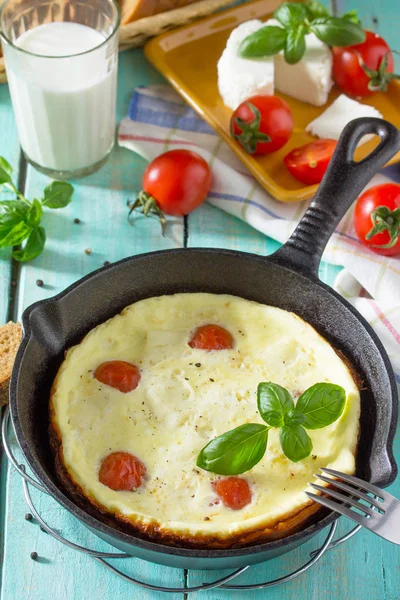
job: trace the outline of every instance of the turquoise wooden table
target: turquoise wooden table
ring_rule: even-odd
[[[102,266],[105,261],[112,262],[137,253],[183,246],[214,246],[248,251],[260,254],[269,254],[279,245],[240,221],[206,204],[184,221],[178,218],[169,235],[162,239],[157,225],[151,220],[137,219],[134,229],[127,222],[126,200],[139,190],[145,162],[129,151],[116,148],[106,168],[74,185],[76,189],[72,205],[61,211],[47,211],[44,224],[48,233],[45,253],[31,263],[21,266],[11,260],[9,251],[0,252],[0,323],[19,318],[23,310],[33,302],[54,295],[84,275]],[[188,595],[154,593],[134,587],[110,573],[94,560],[61,545],[40,529],[36,522],[24,520],[28,509],[24,500],[21,480],[3,458],[1,465],[0,494],[0,562],[1,600],[155,600],[168,597],[172,600],[183,600]],[[196,594],[206,600],[222,600],[229,597],[239,600],[302,598],[309,600],[400,600],[400,549],[366,532],[361,532],[347,543],[327,553],[312,571],[287,584],[258,592],[225,592],[218,590]],[[4,155],[15,168],[20,188],[31,199],[49,182],[46,178],[27,165],[21,157],[7,85],[0,87],[0,155]],[[398,0],[337,0],[332,3],[339,12],[357,8],[365,26],[382,34],[391,46],[399,50],[400,4]],[[132,92],[136,86],[161,82],[161,78],[146,62],[140,49],[121,54],[119,74],[118,120],[125,115]],[[126,572],[154,584],[176,587],[190,587],[223,574],[218,572],[191,572],[159,566],[131,558],[122,565]],[[99,542],[52,500],[34,490],[33,497],[37,507],[49,524],[75,542],[105,551],[110,548]],[[310,543],[283,557],[251,569],[239,578],[238,583],[253,583],[281,576],[300,566],[326,535],[322,534]],[[323,264],[319,275],[331,284],[339,268]],[[351,527],[342,519],[338,529],[341,534]],[[393,492],[400,498],[400,482],[392,486]],[[400,441],[397,435],[396,456],[400,463]],[[31,551],[39,553],[36,562],[30,558]],[[38,278],[44,281],[43,288],[36,285]]]

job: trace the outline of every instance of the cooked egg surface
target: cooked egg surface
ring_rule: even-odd
[[[134,522],[151,523],[180,534],[215,534],[225,537],[269,525],[308,503],[304,493],[319,467],[328,466],[350,474],[355,471],[355,455],[359,428],[360,396],[349,370],[332,348],[312,327],[293,313],[231,296],[198,293],[155,297],[135,303],[116,316],[92,330],[81,343],[68,351],[53,387],[52,400],[53,417],[60,431],[65,465],[71,476],[86,494],[109,511],[120,513]],[[212,483],[218,476],[196,467],[196,459],[201,449],[214,437],[247,422],[263,423],[257,410],[256,393],[258,382],[271,381],[286,387],[296,400],[301,393],[316,382],[332,382],[346,389],[347,400],[344,412],[336,422],[325,428],[308,432],[313,442],[312,456],[295,464],[284,456],[279,441],[279,429],[270,429],[266,455],[255,467],[241,476],[249,482],[253,500],[241,510],[227,509],[213,490]],[[108,454],[119,451],[130,452],[146,466],[146,477],[137,491],[115,491],[100,483],[98,477],[101,462]],[[110,360],[124,360],[140,367],[141,377],[138,387],[133,392],[123,393],[96,380],[92,374],[100,364]],[[234,338],[234,349],[208,352],[188,346],[191,335],[199,326],[210,323],[217,324],[227,329]]]

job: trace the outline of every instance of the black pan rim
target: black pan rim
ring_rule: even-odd
[[[37,463],[24,439],[17,409],[17,390],[19,374],[24,353],[32,333],[30,323],[30,316],[35,309],[63,299],[84,283],[101,275],[110,274],[121,265],[130,262],[139,262],[155,255],[168,255],[184,253],[223,254],[246,260],[259,261],[263,263],[267,260],[274,262],[271,258],[250,253],[214,248],[203,248],[182,248],[156,251],[125,258],[121,260],[93,271],[53,297],[38,301],[27,308],[22,315],[24,336],[16,356],[10,387],[10,412],[16,438],[23,454],[30,467],[51,496],[66,509],[90,528],[98,531],[111,538],[116,538],[120,541],[156,553],[169,554],[186,558],[225,558],[259,554],[268,551],[272,551],[290,543],[305,541],[337,519],[338,515],[332,513],[294,534],[278,540],[236,549],[195,549],[172,546],[139,538],[132,534],[125,533],[111,527],[82,510],[65,495]],[[296,275],[322,287],[342,304],[343,308],[351,312],[362,324],[381,354],[390,383],[392,398],[397,399],[397,387],[389,358],[380,340],[371,327],[355,308],[330,287],[312,275],[296,272]],[[393,443],[395,435],[398,415],[398,403],[393,401],[391,427],[385,445],[391,467],[391,476],[382,487],[390,484],[397,477],[397,467],[393,453]],[[277,264],[278,267],[293,272],[288,266]]]

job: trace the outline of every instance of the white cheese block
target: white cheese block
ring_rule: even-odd
[[[283,51],[278,54],[274,57],[275,65],[275,76],[274,83],[277,90],[287,95],[309,104],[316,106],[323,106],[327,101],[328,95],[333,85],[332,74],[332,54],[328,46],[321,41],[312,33],[306,35],[306,50],[304,55],[298,63],[291,65],[285,61]],[[266,22],[267,25],[281,25],[274,18]]]
[[[373,117],[382,118],[381,113],[375,108],[358,102],[342,94],[318,117],[307,125],[306,131],[320,138],[338,140],[344,128],[351,120],[361,117]],[[362,143],[369,141],[373,136],[369,135],[362,138]]]
[[[218,88],[225,105],[234,110],[238,107],[240,103],[254,95],[272,95],[274,92],[274,64],[273,57],[262,59],[243,59],[238,54],[239,43],[249,35],[261,28],[266,24],[256,19],[245,22],[233,30],[229,38],[225,49],[218,63]]]

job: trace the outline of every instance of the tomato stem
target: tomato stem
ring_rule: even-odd
[[[369,240],[378,234],[387,231],[390,238],[390,243],[383,245],[371,245],[378,248],[387,249],[394,247],[397,243],[400,235],[400,208],[392,210],[385,206],[378,206],[371,214],[371,219],[373,226],[371,230],[366,235],[366,240]]]
[[[165,236],[165,233],[167,221],[164,214],[159,207],[155,198],[143,190],[141,190],[136,200],[127,204],[130,210],[128,216],[128,221],[133,225],[132,218],[133,211],[138,210],[142,214],[147,217],[154,215],[159,219],[161,226],[162,231],[162,235]]]
[[[246,102],[245,104],[253,115],[253,119],[250,121],[246,121],[238,117],[234,118],[234,122],[241,130],[240,134],[235,132],[231,122],[231,136],[238,141],[247,153],[252,154],[256,152],[258,142],[266,143],[272,141],[269,135],[260,131],[261,118],[261,114],[258,108],[250,102]]]
[[[387,72],[388,64],[389,52],[386,52],[381,61],[377,70],[371,69],[364,63],[359,53],[358,53],[359,62],[362,68],[365,73],[370,79],[368,83],[368,89],[372,92],[376,92],[380,91],[385,92],[387,91],[388,85],[393,79],[400,79],[400,75],[392,73]]]

